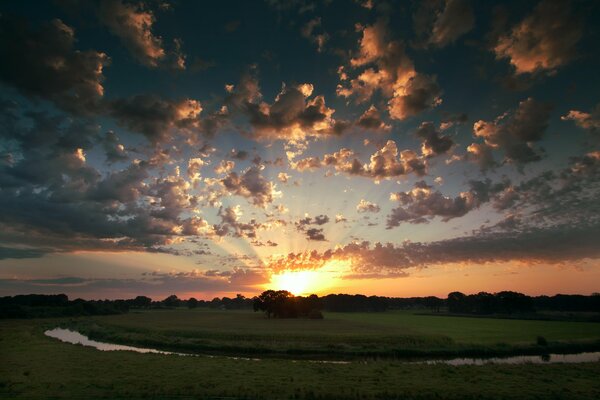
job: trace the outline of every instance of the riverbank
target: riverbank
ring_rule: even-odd
[[[532,365],[499,365],[465,366],[410,364],[390,360],[336,365],[298,361],[268,359],[260,362],[241,362],[237,360],[217,358],[167,356],[159,354],[140,354],[128,352],[103,352],[90,348],[62,343],[44,335],[45,326],[69,322],[62,320],[6,320],[0,322],[0,398],[29,399],[59,398],[64,399],[98,398],[123,399],[169,399],[222,398],[259,399],[395,399],[537,399],[542,398],[565,399],[596,399],[600,393],[600,382],[596,379],[600,372],[600,363]]]

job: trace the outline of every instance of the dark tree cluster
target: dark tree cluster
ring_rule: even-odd
[[[534,297],[534,302],[536,309],[541,310],[563,311],[576,312],[595,312],[600,313],[600,293],[595,293],[590,296],[578,295],[569,295],[559,294],[552,296],[540,296]]]
[[[295,296],[288,291],[282,290],[275,291],[273,290],[268,290],[253,299],[253,305],[254,311],[264,311],[268,318],[301,318],[323,319],[322,308],[322,300],[316,295],[312,295],[305,297],[299,296]]]
[[[503,291],[494,294],[483,292],[470,295],[466,295],[460,292],[453,292],[449,294],[446,302],[449,313],[474,314],[500,314],[529,313],[534,311],[534,301],[532,297],[517,292],[507,291]]]
[[[324,310],[336,312],[382,312],[391,309],[430,309],[439,313],[441,307],[445,306],[445,300],[434,296],[402,298],[377,296],[368,296],[357,294],[353,295],[345,294],[330,294],[321,298],[323,302]]]
[[[171,295],[160,301],[151,301],[146,307],[157,308],[171,308],[186,307],[192,309],[200,307],[203,308],[207,308],[228,310],[241,309],[252,309],[253,303],[253,298],[248,298],[238,293],[235,298],[223,297],[222,298],[216,297],[209,301],[205,300],[199,300],[193,297],[186,300],[180,299],[175,295]]]
[[[63,294],[53,295],[42,295],[33,294],[27,295],[8,296],[0,298],[0,318],[28,318],[51,317],[79,316],[90,315],[105,315],[127,313],[133,300],[85,300],[81,299],[69,300],[67,295]]]

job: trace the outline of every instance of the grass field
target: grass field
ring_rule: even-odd
[[[382,313],[327,313],[325,320],[287,319],[265,319],[264,314],[245,311],[219,311],[199,309],[195,310],[143,311],[123,315],[86,319],[71,324],[94,339],[117,343],[159,348],[167,350],[216,354],[277,356],[337,359],[361,357],[404,357],[439,356],[448,357],[466,355],[478,356],[520,354],[536,354],[552,351],[557,352],[600,349],[600,324],[596,323],[517,320],[417,315],[404,311],[393,311]],[[550,343],[545,348],[536,344],[537,336],[542,336]]]
[[[249,344],[282,349],[305,342],[314,347],[344,344],[356,348],[374,343],[386,349],[393,345],[425,349],[434,344],[442,348],[456,346],[515,346],[533,343],[537,335],[543,335],[551,342],[595,341],[600,338],[600,324],[571,322],[529,321],[421,316],[403,312],[392,312],[377,314],[357,314],[327,313],[324,320],[265,320],[260,313],[198,310],[142,311],[116,316],[53,320],[48,319],[0,321],[0,398],[40,399],[45,398],[83,399],[104,398],[196,399],[201,398],[334,399],[338,398],[417,399],[600,399],[600,363],[573,364],[460,366],[412,364],[393,359],[372,359],[344,364],[325,364],[302,360],[267,358],[260,361],[236,360],[226,358],[187,357],[119,352],[103,352],[90,348],[62,343],[43,335],[44,329],[61,325],[85,327],[127,338],[131,334],[152,336],[177,341],[212,338],[217,346],[245,339]],[[338,351],[349,351],[343,345]]]

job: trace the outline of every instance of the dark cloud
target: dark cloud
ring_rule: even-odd
[[[37,258],[41,257],[47,253],[51,251],[51,249],[40,249],[18,248],[14,248],[4,247],[0,246],[0,260],[7,259]]]
[[[274,198],[278,197],[279,193],[277,192],[274,184],[261,175],[262,166],[251,166],[241,173],[231,172],[224,178],[219,181],[227,192],[247,198],[253,204],[264,209],[268,204],[272,203]]]
[[[508,32],[499,36],[498,40],[492,48],[498,59],[507,58],[515,70],[515,74],[544,72],[551,73],[570,62],[576,55],[577,45],[583,33],[583,21],[571,12],[571,1],[551,0],[541,0],[530,15],[517,24]]]
[[[346,68],[342,66],[338,70],[341,83],[337,86],[337,95],[345,97],[355,97],[358,102],[370,100],[376,91],[380,91],[388,101],[388,112],[392,119],[403,120],[435,106],[441,103],[441,90],[434,77],[416,72],[413,62],[405,53],[405,47],[403,43],[389,38],[390,34],[386,21],[381,19],[373,25],[357,27],[362,31],[358,54],[350,60],[349,70],[363,69],[355,78],[350,78]]]
[[[367,130],[378,131],[389,131],[391,128],[391,126],[385,123],[382,119],[381,114],[375,106],[371,105],[360,117],[357,122],[357,125],[362,128]]]
[[[443,135],[438,131],[433,123],[429,122],[423,122],[416,131],[416,135],[421,139],[422,143],[421,151],[424,156],[429,157],[435,156],[447,153],[454,145],[454,141],[450,137]]]
[[[404,221],[412,224],[425,223],[438,216],[445,222],[455,218],[460,217],[477,208],[482,204],[488,202],[491,194],[501,191],[504,187],[502,183],[494,185],[489,181],[469,181],[470,189],[460,193],[455,198],[444,196],[440,191],[434,190],[432,186],[428,185],[423,181],[417,182],[412,190],[405,192],[392,193],[391,199],[400,203],[398,207],[393,209],[387,220],[387,229],[399,226]]]
[[[100,102],[104,94],[103,80],[104,80],[103,70],[111,61],[105,53],[92,50],[81,51],[73,48],[75,43],[75,31],[60,20],[55,19],[36,28],[32,29],[26,21],[15,19],[5,15],[0,15],[0,80],[18,89],[26,95],[49,100],[65,110],[80,114],[96,113],[100,106]]]
[[[326,241],[322,228],[310,227],[312,225],[322,226],[330,221],[329,217],[326,215],[319,215],[313,218],[308,216],[301,219],[295,223],[296,229],[300,232],[305,233],[307,240],[320,241]]]
[[[0,279],[0,290],[4,293],[10,295],[14,294],[33,293],[47,294],[66,293],[71,297],[98,298],[132,298],[138,295],[147,295],[156,300],[161,300],[172,294],[202,293],[206,296],[217,292],[226,293],[254,292],[260,290],[255,287],[269,281],[268,277],[264,271],[239,268],[235,268],[231,270],[217,271],[204,271],[194,270],[189,272],[173,273],[154,272],[148,273],[143,273],[141,277],[118,279],[86,278],[73,276],[43,279]]]
[[[120,142],[118,137],[114,131],[108,131],[105,135],[103,142],[103,145],[107,161],[110,164],[117,162],[123,162],[129,159],[125,146]]]
[[[325,106],[325,99],[323,95],[312,96],[314,88],[312,84],[306,83],[294,86],[284,85],[272,104],[261,101],[262,97],[257,79],[253,74],[249,73],[242,76],[239,84],[235,86],[228,86],[229,96],[227,102],[240,111],[247,117],[252,128],[248,135],[255,139],[274,139],[293,140],[302,139],[308,136],[319,136],[335,134],[339,134],[344,130],[332,116],[335,110]]]
[[[483,165],[491,164],[489,161],[481,162],[482,157],[488,159],[491,149],[503,150],[506,162],[512,162],[519,165],[541,160],[541,153],[533,147],[533,143],[540,141],[543,137],[547,127],[551,111],[553,107],[546,103],[539,102],[531,98],[520,102],[515,112],[508,112],[498,117],[493,121],[477,121],[473,127],[474,135],[483,139],[484,143],[468,148],[469,153],[468,158],[478,161]]]
[[[433,1],[421,2],[413,16],[414,27],[416,35],[419,37],[418,45],[432,45],[438,47],[444,47],[456,41],[457,39],[473,29],[475,20],[471,5],[468,0],[446,0],[444,1]]]
[[[197,100],[185,99],[176,101],[164,99],[155,95],[137,95],[127,98],[114,100],[110,104],[110,113],[120,124],[134,132],[140,133],[147,137],[150,142],[156,143],[169,140],[177,129],[188,129],[197,128],[199,123],[198,117],[202,110],[201,104]]]
[[[305,231],[307,239],[309,240],[316,241],[324,241],[326,240],[322,228],[310,228]]]
[[[135,59],[142,64],[149,67],[157,67],[161,65],[166,65],[178,69],[185,69],[185,55],[181,53],[181,40],[176,38],[173,42],[173,48],[171,52],[167,52],[164,47],[162,38],[156,35],[152,31],[155,20],[154,14],[145,2],[129,3],[119,0],[101,0],[96,10],[99,21],[107,26],[110,32],[119,38]]]
[[[265,224],[260,223],[253,219],[246,223],[240,221],[240,217],[242,213],[241,209],[238,205],[234,207],[219,207],[218,215],[221,219],[221,223],[213,227],[216,235],[221,236],[230,235],[236,237],[243,237],[252,239],[256,239],[258,230],[268,228]]]
[[[302,36],[308,39],[316,45],[318,52],[323,52],[325,45],[329,39],[329,35],[321,29],[321,17],[315,17],[307,22],[302,28],[301,31]]]

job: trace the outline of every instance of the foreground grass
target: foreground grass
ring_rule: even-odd
[[[132,398],[141,399],[250,398],[285,399],[299,398],[318,399],[394,399],[596,399],[600,397],[600,363],[561,365],[506,365],[460,366],[408,364],[396,361],[372,361],[365,363],[358,362],[344,365],[314,363],[306,361],[275,360],[249,361],[220,358],[170,356],[121,352],[101,352],[94,349],[62,343],[44,336],[43,331],[46,327],[64,322],[60,320],[0,321],[0,399],[48,399]]]
[[[481,356],[588,351],[600,349],[600,324],[562,321],[505,320],[486,318],[448,317],[417,315],[407,312],[365,313],[327,313],[325,320],[277,319],[266,320],[262,314],[245,311],[183,310],[154,310],[108,317],[90,318],[68,324],[97,340],[185,352],[272,357],[341,359],[361,357],[436,357]],[[538,346],[535,339],[541,335],[548,340],[548,346]]]

